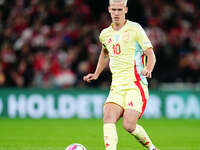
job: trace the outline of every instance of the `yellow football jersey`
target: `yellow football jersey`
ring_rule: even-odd
[[[119,30],[115,31],[111,25],[107,28],[103,29],[99,37],[100,41],[105,49],[107,49],[109,54],[110,61],[109,65],[112,73],[112,86],[118,86],[122,88],[130,88],[134,85],[134,81],[138,81],[141,80],[144,84],[148,84],[145,76],[142,75],[141,72],[145,65],[145,57],[143,51],[147,50],[149,48],[153,48],[153,47],[150,41],[142,27],[137,23],[127,20],[125,25]]]

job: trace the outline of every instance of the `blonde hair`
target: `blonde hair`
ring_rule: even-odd
[[[127,1],[129,0],[109,0],[109,4],[116,2],[120,2],[124,3],[125,6],[127,6]]]

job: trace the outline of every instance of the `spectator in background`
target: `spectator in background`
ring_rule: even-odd
[[[2,64],[0,64],[0,87],[6,86],[5,85],[6,79],[5,75],[3,71]]]
[[[5,0],[0,3],[0,79],[1,87],[13,86],[18,87],[58,87],[62,88],[77,87],[89,87],[92,85],[80,83],[85,71],[90,72],[94,69],[95,64],[95,60],[98,56],[101,48],[98,39],[99,32],[110,24],[110,19],[107,10],[105,9],[107,5],[106,1],[70,0],[48,1],[32,0],[28,1],[22,0],[15,0],[9,1]],[[173,82],[200,82],[199,76],[200,64],[199,60],[200,46],[200,2],[197,0],[151,0],[135,0],[128,3],[129,8],[128,19],[138,21],[145,28],[147,33],[155,48],[155,52],[159,66],[155,68],[154,75],[154,80],[151,80],[150,85],[154,83]],[[99,87],[109,87],[109,83],[111,76],[109,72],[109,67],[102,74],[99,80],[95,82],[92,86]]]

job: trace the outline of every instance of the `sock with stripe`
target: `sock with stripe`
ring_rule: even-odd
[[[155,146],[152,144],[152,142],[147,134],[143,128],[143,127],[137,124],[136,125],[136,129],[132,132],[132,136],[133,134],[139,142],[143,145],[149,149],[151,149]]]
[[[118,137],[117,134],[116,126],[115,124],[107,123],[109,124],[104,124],[104,141],[106,150],[117,150]]]

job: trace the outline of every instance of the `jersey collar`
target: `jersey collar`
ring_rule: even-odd
[[[118,30],[114,30],[113,25],[113,24],[112,22],[110,26],[112,30],[117,32],[122,30],[128,23],[128,19],[126,19],[126,21],[124,25],[123,27],[122,25],[122,28]]]

